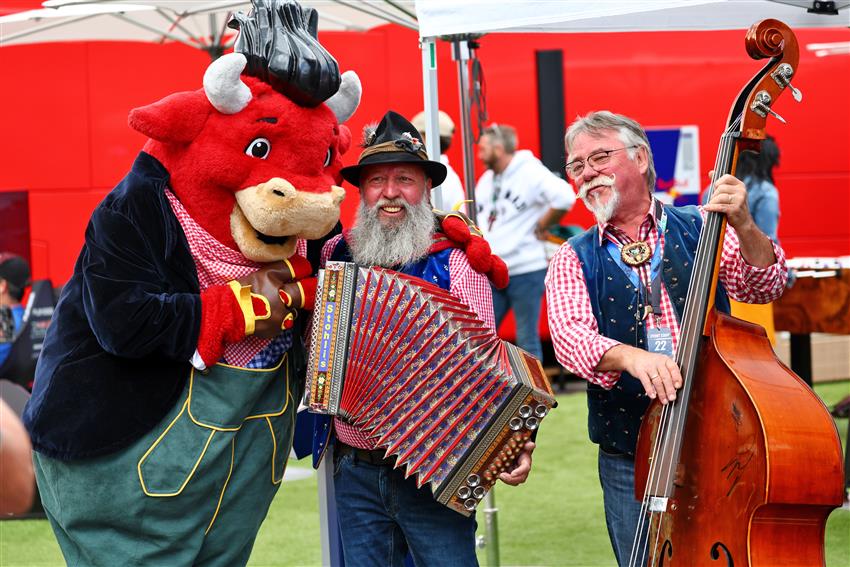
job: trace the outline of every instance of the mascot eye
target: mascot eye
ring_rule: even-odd
[[[331,164],[332,158],[333,153],[331,148],[329,148],[327,152],[324,164],[324,167],[328,167]]]
[[[271,150],[271,143],[265,138],[257,138],[248,145],[245,151],[248,156],[261,159],[265,159],[269,154]]]

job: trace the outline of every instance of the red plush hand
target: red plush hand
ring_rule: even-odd
[[[441,229],[443,233],[453,244],[464,250],[471,267],[478,272],[486,275],[497,289],[503,289],[508,286],[509,278],[507,267],[503,260],[497,256],[492,254],[489,244],[480,234],[474,224],[462,214],[456,212],[447,215],[441,219]]]
[[[275,338],[282,330],[293,327],[295,316],[294,308],[309,301],[311,308],[315,293],[315,278],[307,278],[306,283],[297,281],[311,275],[312,268],[306,258],[295,256],[289,259],[271,264],[249,275],[223,285],[209,287],[201,293],[202,307],[202,321],[197,350],[208,367],[220,359],[226,344],[237,342],[247,336],[254,335],[263,338]],[[298,292],[293,300],[292,289]]]
[[[201,327],[198,340],[197,350],[202,359],[207,366],[212,366],[221,358],[226,344],[236,342],[245,337],[245,320],[241,309],[228,285],[217,285],[208,288],[201,292]]]

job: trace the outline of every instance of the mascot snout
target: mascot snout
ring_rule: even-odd
[[[332,186],[329,192],[319,193],[298,190],[289,182],[280,178],[274,178],[266,182],[235,192],[236,201],[231,216],[231,233],[240,250],[245,257],[258,262],[267,262],[289,257],[294,251],[298,238],[311,239],[320,238],[329,232],[339,220],[340,207],[346,192],[341,187]]]

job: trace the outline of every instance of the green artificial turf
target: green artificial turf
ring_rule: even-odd
[[[585,395],[579,393],[559,396],[559,407],[548,416],[541,427],[531,475],[527,483],[518,487],[499,485],[495,493],[499,534],[499,554],[502,565],[591,566],[609,566],[614,564],[602,513],[601,493],[596,474],[596,449],[587,439]],[[259,534],[250,563],[254,566],[282,566],[317,565],[321,564],[316,477],[284,483]],[[5,567],[51,565],[62,565],[62,559],[49,526],[45,520],[8,520],[0,522],[0,565]],[[835,510],[828,520],[826,540],[827,566],[844,567],[850,564],[850,510]],[[829,406],[850,393],[850,381],[817,385],[816,390]],[[837,425],[846,444],[847,419],[839,419]],[[484,513],[478,511],[479,533],[483,533]],[[307,461],[292,461],[290,467],[307,468]],[[487,552],[481,549],[479,555],[482,565],[486,564]]]

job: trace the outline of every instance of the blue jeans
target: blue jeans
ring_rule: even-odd
[[[599,448],[598,465],[600,482],[602,487],[607,528],[618,565],[628,565],[641,513],[641,502],[634,497],[634,458],[625,454],[610,454]],[[644,542],[649,521],[645,521],[642,535],[637,541]]]
[[[495,320],[497,327],[510,309],[513,308],[516,327],[516,345],[542,360],[542,350],[539,333],[539,322],[543,295],[545,290],[545,280],[546,270],[544,269],[510,277],[509,285],[503,290],[492,289]]]
[[[402,566],[409,550],[417,566],[461,567],[478,565],[475,550],[476,521],[474,516],[466,517],[437,502],[427,486],[420,489],[416,487],[415,477],[405,479],[403,469],[394,469],[390,466],[380,466],[358,461],[354,453],[341,455],[335,464],[334,487],[344,559],[346,567]]]

